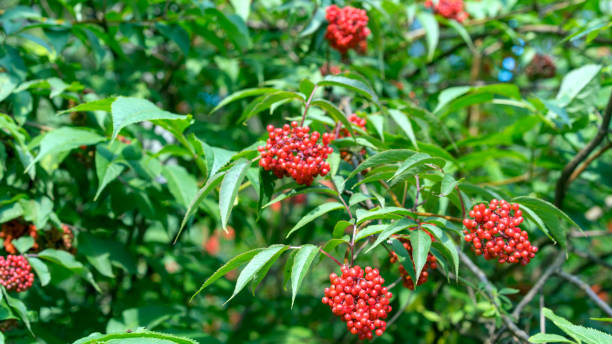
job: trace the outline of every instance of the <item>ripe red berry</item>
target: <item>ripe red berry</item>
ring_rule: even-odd
[[[299,184],[311,185],[315,177],[319,175],[324,176],[330,171],[330,165],[326,161],[328,155],[332,153],[333,149],[327,145],[334,139],[334,135],[328,133],[320,134],[316,131],[309,133],[310,127],[299,127],[297,122],[293,121],[290,125],[286,124],[281,128],[276,128],[271,125],[267,126],[269,137],[265,146],[259,146],[258,149],[261,157],[259,161],[260,166],[268,171],[272,171],[279,178],[286,176],[290,176]],[[317,143],[321,137],[322,144]]]
[[[464,219],[463,223],[467,230],[464,230],[465,240],[472,243],[473,251],[478,255],[484,255],[484,259],[497,259],[499,263],[520,263],[525,266],[534,257],[539,248],[532,246],[528,238],[528,233],[518,227],[523,222],[522,211],[517,203],[510,204],[504,200],[499,201],[493,198],[488,205],[484,204],[476,204],[468,215],[475,219]]]
[[[427,257],[427,260],[423,268],[416,285],[418,286],[423,284],[427,282],[429,274],[429,269],[437,269],[437,259],[433,254],[429,253]],[[412,278],[408,272],[403,265],[399,264],[399,270],[402,278],[402,282],[405,287],[414,291],[415,285]],[[411,258],[412,256],[413,249],[409,240],[405,238],[395,236],[396,239],[399,240],[410,255]],[[398,261],[398,255],[394,252],[389,252],[390,260],[392,264]],[[429,235],[433,242],[434,238],[430,233],[426,231]],[[414,260],[411,261],[414,267]],[[417,228],[413,228],[410,230],[414,230]]]
[[[435,13],[439,14],[444,17],[450,19],[454,19],[459,22],[463,22],[468,16],[467,12],[464,11],[464,5],[463,0],[439,0],[435,3],[431,0],[425,0],[425,6],[429,8],[434,8]]]
[[[362,54],[367,50],[367,44],[366,39],[370,32],[367,26],[369,19],[365,10],[355,8],[348,6],[340,9],[337,5],[332,5],[326,8],[326,20],[329,22],[325,36],[331,46],[342,54],[346,54],[349,49],[355,49]]]
[[[319,70],[322,76],[325,76],[330,74],[332,75],[336,75],[341,73],[342,72],[340,67],[338,66],[326,63],[324,63],[320,68]]]
[[[349,332],[358,336],[360,340],[373,338],[372,330],[378,336],[382,335],[386,328],[386,323],[383,319],[387,318],[392,309],[389,304],[393,294],[386,287],[382,286],[384,280],[380,275],[378,269],[368,267],[364,269],[356,265],[352,267],[346,265],[341,267],[342,275],[338,276],[335,272],[329,275],[331,284],[330,288],[325,288],[325,295],[322,299],[323,303],[329,305],[332,312],[345,322]]]
[[[34,275],[31,271],[31,267],[25,256],[9,255],[6,258],[0,255],[0,284],[9,291],[15,290],[17,292],[22,292],[28,290],[32,286],[34,279]]]

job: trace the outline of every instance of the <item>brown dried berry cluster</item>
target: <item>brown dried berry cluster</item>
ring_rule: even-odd
[[[348,6],[340,9],[337,5],[332,5],[326,8],[326,19],[329,23],[325,37],[331,46],[342,54],[346,54],[349,49],[356,49],[361,53],[367,52],[367,43],[366,39],[370,32],[367,26],[369,19],[365,10],[355,8]]]
[[[6,258],[0,255],[0,284],[9,291],[23,292],[27,290],[32,286],[34,279],[34,275],[31,271],[31,267],[25,256],[9,255]]]
[[[72,254],[76,253],[76,249],[74,246],[74,235],[69,226],[65,224],[62,224],[61,229],[55,228],[51,230],[44,233],[44,241],[42,241],[44,248],[50,248],[64,250]]]
[[[533,80],[538,79],[542,79],[551,78],[555,76],[556,71],[556,67],[552,57],[548,56],[549,55],[536,54],[531,61],[527,67],[525,71],[528,77]]]
[[[271,125],[266,126],[269,136],[266,146],[259,146],[258,150],[261,156],[259,163],[261,167],[268,171],[272,171],[278,177],[290,176],[299,184],[310,185],[317,175],[325,176],[330,170],[330,165],[326,161],[328,155],[332,153],[333,149],[327,145],[334,139],[334,135],[326,133],[321,135],[316,131],[309,133],[310,127],[301,127],[294,121],[290,125],[286,124],[281,128],[276,128]],[[317,143],[321,137],[322,144]]]
[[[528,233],[518,227],[523,221],[522,212],[516,203],[511,204],[503,200],[492,199],[488,206],[485,204],[476,204],[468,214],[472,219],[464,219],[463,223],[467,230],[464,230],[465,236],[465,240],[472,243],[474,252],[478,255],[484,254],[484,258],[488,260],[495,258],[501,263],[520,263],[526,265],[534,257],[539,248],[532,246],[528,238]]]
[[[12,242],[14,240],[27,235],[31,236],[35,242],[33,247],[34,251],[38,249],[38,244],[36,241],[38,237],[37,228],[32,224],[29,225],[17,219],[10,221],[2,224],[0,232],[0,238],[3,238],[4,240],[3,244],[6,252],[10,254],[14,254],[18,252]]]
[[[428,279],[429,273],[429,269],[437,269],[437,259],[433,254],[429,253],[427,257],[427,261],[423,268],[420,276],[416,285],[418,286],[424,284]],[[399,264],[399,270],[402,278],[402,282],[405,287],[414,291],[415,285],[411,276],[406,270],[402,264]],[[411,258],[413,250],[411,244],[409,240],[405,238],[397,237],[397,238],[403,245],[410,255]],[[392,264],[398,262],[398,255],[394,252],[390,252],[390,261]],[[433,236],[428,232],[433,241]],[[412,258],[412,263],[414,267],[414,261]]]
[[[359,266],[349,267],[345,265],[341,267],[342,275],[331,273],[329,277],[332,285],[325,289],[325,295],[322,299],[323,303],[329,305],[333,313],[345,321],[348,329],[353,334],[357,334],[360,340],[373,338],[372,330],[378,336],[382,335],[387,327],[384,320],[391,311],[390,301],[392,294],[383,285],[384,279],[379,275],[379,271],[368,266],[364,270]]]
[[[438,0],[436,4],[431,0],[426,0],[424,5],[428,8],[434,8],[435,13],[439,14],[444,17],[450,19],[454,19],[459,22],[463,22],[468,16],[467,12],[464,11],[464,5],[463,0]]]

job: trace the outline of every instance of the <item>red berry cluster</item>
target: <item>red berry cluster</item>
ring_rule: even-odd
[[[366,126],[366,119],[360,117],[355,114],[352,114],[348,116],[348,120],[360,128],[364,130],[365,130]],[[347,128],[342,128],[340,131],[338,136],[339,138],[351,136]]]
[[[32,286],[34,279],[34,275],[31,271],[31,267],[25,256],[9,255],[6,258],[0,255],[0,284],[9,291],[14,290],[17,292],[22,292],[27,290]]]
[[[368,266],[364,270],[359,266],[349,267],[345,265],[341,269],[343,275],[339,276],[335,273],[331,273],[329,277],[332,284],[329,288],[325,288],[325,295],[322,299],[323,303],[329,305],[333,313],[345,321],[348,329],[353,334],[357,334],[360,340],[373,338],[372,330],[378,336],[382,335],[387,327],[384,320],[391,311],[390,300],[393,294],[387,288],[382,286],[384,279],[379,275],[379,271]]]
[[[555,76],[556,71],[556,67],[554,62],[552,58],[548,55],[536,54],[531,61],[527,67],[525,71],[528,77],[533,80],[536,79],[542,79],[551,78]]]
[[[497,258],[499,263],[519,263],[526,265],[534,257],[539,248],[531,245],[528,239],[528,233],[518,227],[523,221],[522,212],[516,203],[511,204],[503,200],[492,199],[488,206],[485,204],[476,204],[468,214],[472,219],[464,219],[463,224],[469,230],[464,230],[465,236],[465,240],[472,243],[474,252],[478,255],[484,254],[485,259],[490,259]]]
[[[267,126],[269,137],[265,146],[259,146],[258,150],[261,156],[259,163],[261,167],[268,171],[272,171],[278,177],[290,176],[299,184],[310,185],[317,175],[325,176],[330,170],[330,165],[326,161],[328,155],[332,153],[333,149],[327,145],[334,139],[334,135],[326,133],[321,135],[316,131],[309,133],[310,127],[301,127],[294,121],[290,125],[286,124],[281,128],[276,128],[272,125]],[[322,140],[322,144],[317,143],[320,137]]]
[[[459,22],[463,22],[468,16],[467,12],[464,11],[464,5],[463,0],[438,0],[435,5],[432,0],[425,0],[425,6],[429,8],[433,8],[435,12],[441,15],[446,18],[450,19],[454,19]]]
[[[7,253],[11,254],[15,254],[17,251],[15,247],[12,243],[13,240],[27,235],[31,236],[34,240],[34,244],[33,249],[37,250],[39,246],[37,242],[38,237],[37,228],[32,224],[28,225],[19,220],[13,220],[2,224],[0,232],[0,238],[4,239],[3,245]]]
[[[437,269],[437,259],[433,254],[429,253],[427,257],[427,261],[423,268],[416,285],[418,286],[424,284],[428,279],[429,274],[428,269]],[[402,264],[400,264],[399,269],[404,287],[414,291],[415,285],[411,276],[406,270]],[[405,238],[400,238],[396,238],[401,242],[412,258],[413,249],[409,240]],[[396,263],[398,260],[398,255],[394,252],[390,252],[390,263]],[[432,239],[433,241],[433,236],[428,233]],[[412,261],[413,265],[414,267],[414,261]]]
[[[366,37],[371,33],[367,26],[369,19],[365,10],[354,8],[349,6],[342,8],[333,5],[326,8],[326,19],[329,23],[325,37],[333,48],[344,54],[350,49],[357,49],[360,53],[364,53],[367,49]]]

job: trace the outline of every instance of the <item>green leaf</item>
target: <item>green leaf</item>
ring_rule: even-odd
[[[456,87],[451,87],[444,90],[438,95],[438,104],[433,112],[437,113],[448,104],[455,99],[465,94],[470,91],[471,87],[469,86],[458,86]]]
[[[439,228],[433,225],[425,223],[421,226],[426,229],[435,237],[436,241],[432,244],[440,250],[444,256],[448,258],[453,264],[454,272],[456,276],[458,276],[459,262],[459,257],[456,244],[446,232]]]
[[[76,271],[80,272],[84,268],[82,264],[75,259],[74,256],[65,251],[52,249],[46,249],[38,253],[38,257],[52,262],[60,265],[72,271]]]
[[[258,248],[240,254],[236,256],[214,272],[190,298],[190,302],[201,292],[210,285],[229,272],[235,269],[250,260],[258,253],[264,249]]]
[[[184,167],[177,165],[165,165],[162,171],[162,174],[167,181],[167,184],[170,192],[178,203],[187,209],[197,194],[198,185],[196,180]]]
[[[407,114],[398,110],[393,109],[389,109],[388,111],[390,115],[393,119],[404,132],[408,137],[412,143],[414,147],[418,149],[417,141],[410,121]]]
[[[234,8],[237,14],[241,17],[244,22],[246,22],[250,13],[251,0],[230,0],[230,2]]]
[[[156,23],[155,27],[165,36],[175,42],[181,50],[184,55],[188,55],[190,48],[190,37],[188,32],[184,28],[177,24],[172,24],[166,25],[162,23]]]
[[[562,336],[555,334],[541,333],[539,333],[535,335],[530,337],[529,340],[530,343],[574,343],[574,342]]]
[[[23,237],[13,240],[12,243],[14,245],[18,252],[22,254],[26,253],[28,250],[34,246],[34,240],[35,239],[30,236],[23,236]]]
[[[299,37],[302,37],[307,36],[315,32],[325,21],[325,11],[322,7],[318,7],[314,15],[308,24],[304,29],[299,35]]]
[[[7,98],[8,96],[12,94],[14,89],[16,88],[19,81],[16,77],[10,74],[4,73],[0,73],[0,102]]]
[[[112,140],[114,140],[122,128],[131,124],[146,121],[166,119],[168,120],[185,118],[186,117],[162,110],[146,99],[127,97],[119,97],[111,104],[111,113],[113,124]]]
[[[137,329],[137,330],[125,333],[113,333],[104,335],[99,333],[93,333],[86,337],[76,341],[72,344],[127,344],[131,343],[148,344],[196,344],[199,342],[186,338],[173,335],[150,331],[142,329]]]
[[[109,144],[98,144],[96,147],[95,163],[98,182],[98,187],[93,201],[97,200],[101,193],[108,184],[114,180],[124,171],[125,167],[121,162],[124,162],[124,158],[118,154],[126,146],[121,142],[115,141]]]
[[[2,291],[9,307],[16,313],[26,326],[29,331],[33,334],[31,327],[27,308],[24,303],[20,300],[16,298],[11,297],[8,293],[4,287],[2,287]]]
[[[410,216],[414,217],[414,213],[413,213],[407,209],[398,207],[383,207],[385,208],[373,209],[371,210],[357,209],[356,215],[357,221],[357,225],[369,220],[384,219],[398,219],[403,217]]]
[[[386,240],[392,235],[411,227],[418,225],[414,220],[408,218],[404,218],[389,225],[388,225],[386,229],[380,233],[377,239],[365,252],[366,254],[376,247],[381,243]]]
[[[406,249],[400,241],[396,239],[391,239],[391,247],[396,254],[397,254],[399,263],[403,266],[410,276],[413,282],[414,287],[416,290],[417,285],[416,281],[419,281],[416,277],[416,272],[415,272],[413,259],[410,253]]]
[[[389,150],[378,153],[370,157],[364,161],[347,176],[346,180],[350,179],[358,173],[368,168],[373,167],[377,167],[383,164],[398,163],[396,162],[402,161],[415,154],[416,152],[411,150],[401,149],[396,150]]]
[[[247,89],[236,92],[226,97],[216,106],[211,110],[210,114],[211,114],[230,103],[247,97],[256,96],[260,95],[279,91],[278,89],[270,88],[256,88],[254,89]]]
[[[452,193],[455,188],[459,183],[459,182],[455,180],[453,176],[449,174],[445,174],[441,182],[441,195],[439,196],[447,196],[451,193]]]
[[[254,256],[241,272],[237,279],[234,291],[231,297],[225,302],[227,303],[241,291],[245,287],[248,282],[252,280],[255,276],[270,260],[275,259],[286,250],[289,248],[285,245],[274,245],[263,249]]]
[[[428,164],[433,164],[444,168],[445,160],[438,158],[432,158],[429,154],[423,153],[416,153],[404,161],[396,171],[392,178],[390,180],[390,184],[395,184],[397,181],[404,180],[407,175],[413,175],[411,169]]]
[[[433,59],[438,42],[439,38],[439,29],[438,24],[435,18],[431,13],[426,12],[422,12],[417,15],[417,18],[422,25],[425,30],[426,34],[426,38],[428,54],[427,58],[429,62]]]
[[[593,344],[612,343],[612,335],[590,328],[572,324],[567,320],[555,314],[548,308],[543,308],[544,316],[550,320],[567,334],[579,342],[583,341],[587,344]]]
[[[458,22],[455,20],[448,20],[444,19],[444,23],[446,24],[455,30],[462,38],[466,43],[471,51],[475,50],[472,40],[468,32],[463,25]]]
[[[303,103],[305,100],[302,94],[294,92],[284,91],[277,91],[257,98],[247,107],[245,109],[238,121],[241,123],[246,121],[253,116],[273,106],[279,102],[285,101],[293,99],[299,100]]]
[[[336,122],[339,121],[343,124],[343,127],[348,129],[354,140],[355,138],[355,133],[352,124],[348,119],[335,105],[328,101],[324,99],[318,99],[311,102],[311,106],[319,107],[327,112]]]
[[[374,91],[366,84],[362,81],[344,76],[328,75],[321,81],[316,84],[319,86],[340,86],[358,93],[375,102],[378,103],[378,98]]]
[[[38,279],[43,287],[47,285],[50,282],[51,278],[48,268],[45,263],[40,260],[40,259],[33,257],[26,257],[31,266],[38,277]]]
[[[603,66],[600,65],[588,64],[576,69],[575,69],[566,74],[562,82],[556,98],[562,107],[568,105],[581,91],[599,72]]]
[[[307,273],[309,268],[313,261],[316,257],[319,252],[319,247],[312,245],[307,244],[303,246],[297,252],[294,258],[291,273],[292,299],[292,308],[294,303],[296,295],[303,280]]]
[[[416,272],[416,280],[418,280],[420,276],[422,270],[424,266],[427,261],[427,257],[431,246],[431,239],[425,231],[421,230],[415,230],[410,233],[410,239],[411,245],[413,249],[412,254],[415,266]]]
[[[26,168],[26,172],[38,161],[51,154],[57,154],[77,148],[84,145],[86,146],[95,144],[101,141],[105,140],[105,138],[94,132],[87,129],[83,129],[70,127],[62,127],[46,133],[40,142],[40,149],[37,155]]]
[[[512,201],[524,206],[530,209],[541,218],[548,218],[552,216],[562,219],[581,230],[583,229],[564,212],[549,202],[540,199],[524,196],[512,198]],[[553,234],[558,241],[561,241],[561,236],[565,236],[567,232],[567,228],[560,230],[557,234],[553,233]],[[552,230],[557,229],[549,227]]]
[[[100,111],[111,112],[111,104],[116,100],[115,96],[110,98],[107,98],[93,101],[78,105],[69,109],[58,112],[58,116],[59,115],[72,112],[91,111]]]
[[[285,237],[288,237],[294,232],[312,221],[329,212],[335,210],[340,209],[344,207],[341,203],[337,202],[328,202],[318,206],[312,210],[307,214],[301,218],[298,222],[289,232]]]
[[[375,225],[371,225],[367,226],[359,231],[355,237],[355,242],[357,242],[360,240],[376,234],[380,233],[385,230],[388,226],[387,224],[377,224]]]
[[[339,221],[339,223],[338,221],[334,227],[332,236],[335,238],[340,238],[344,236],[345,234],[345,230],[349,227],[353,225],[351,222],[343,220]]]
[[[219,203],[222,227],[225,229],[238,192],[238,190],[242,182],[251,163],[249,160],[243,159],[239,159],[226,173],[221,184],[219,195]]]

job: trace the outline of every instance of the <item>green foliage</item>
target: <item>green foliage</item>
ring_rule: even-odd
[[[464,1],[469,18],[461,23],[426,6],[423,1],[121,1],[0,1],[0,193],[1,255],[25,255],[35,275],[34,287],[20,294],[3,287],[0,296],[0,343],[350,343],[353,338],[320,301],[331,272],[339,273],[339,264],[377,267],[394,294],[387,330],[376,342],[481,343],[495,335],[500,344],[531,338],[531,342],[610,343],[609,314],[592,301],[593,293],[605,301],[611,287],[609,273],[612,181],[609,128],[604,125],[612,94],[611,9],[607,1]],[[496,198],[518,203],[525,220],[521,226],[540,250],[528,266],[502,265],[475,255],[463,237],[462,221],[472,206]],[[261,169],[258,147],[266,145],[268,124],[280,127],[292,121],[304,122],[314,132],[335,134],[329,173],[306,186]],[[369,16],[367,50],[339,54],[326,41],[325,8],[333,3],[364,8]],[[594,291],[587,296],[551,271],[537,294],[543,297],[545,316],[556,326],[538,334],[537,301],[527,302],[518,317],[508,317],[560,253],[564,268]],[[413,291],[403,288],[398,271],[400,263],[415,282],[427,270],[429,280]],[[550,56],[552,74],[545,78],[537,76],[536,56]],[[562,170],[579,158],[564,186],[557,186]],[[425,268],[429,253],[437,258],[437,270]],[[508,320],[527,332],[524,336],[509,331]],[[353,113],[366,120],[365,128],[348,120]],[[6,238],[14,224],[24,225],[22,233]],[[566,191],[564,202],[552,202],[559,187]],[[413,252],[406,251],[400,240],[409,239]],[[394,252],[399,262],[388,262]]]

